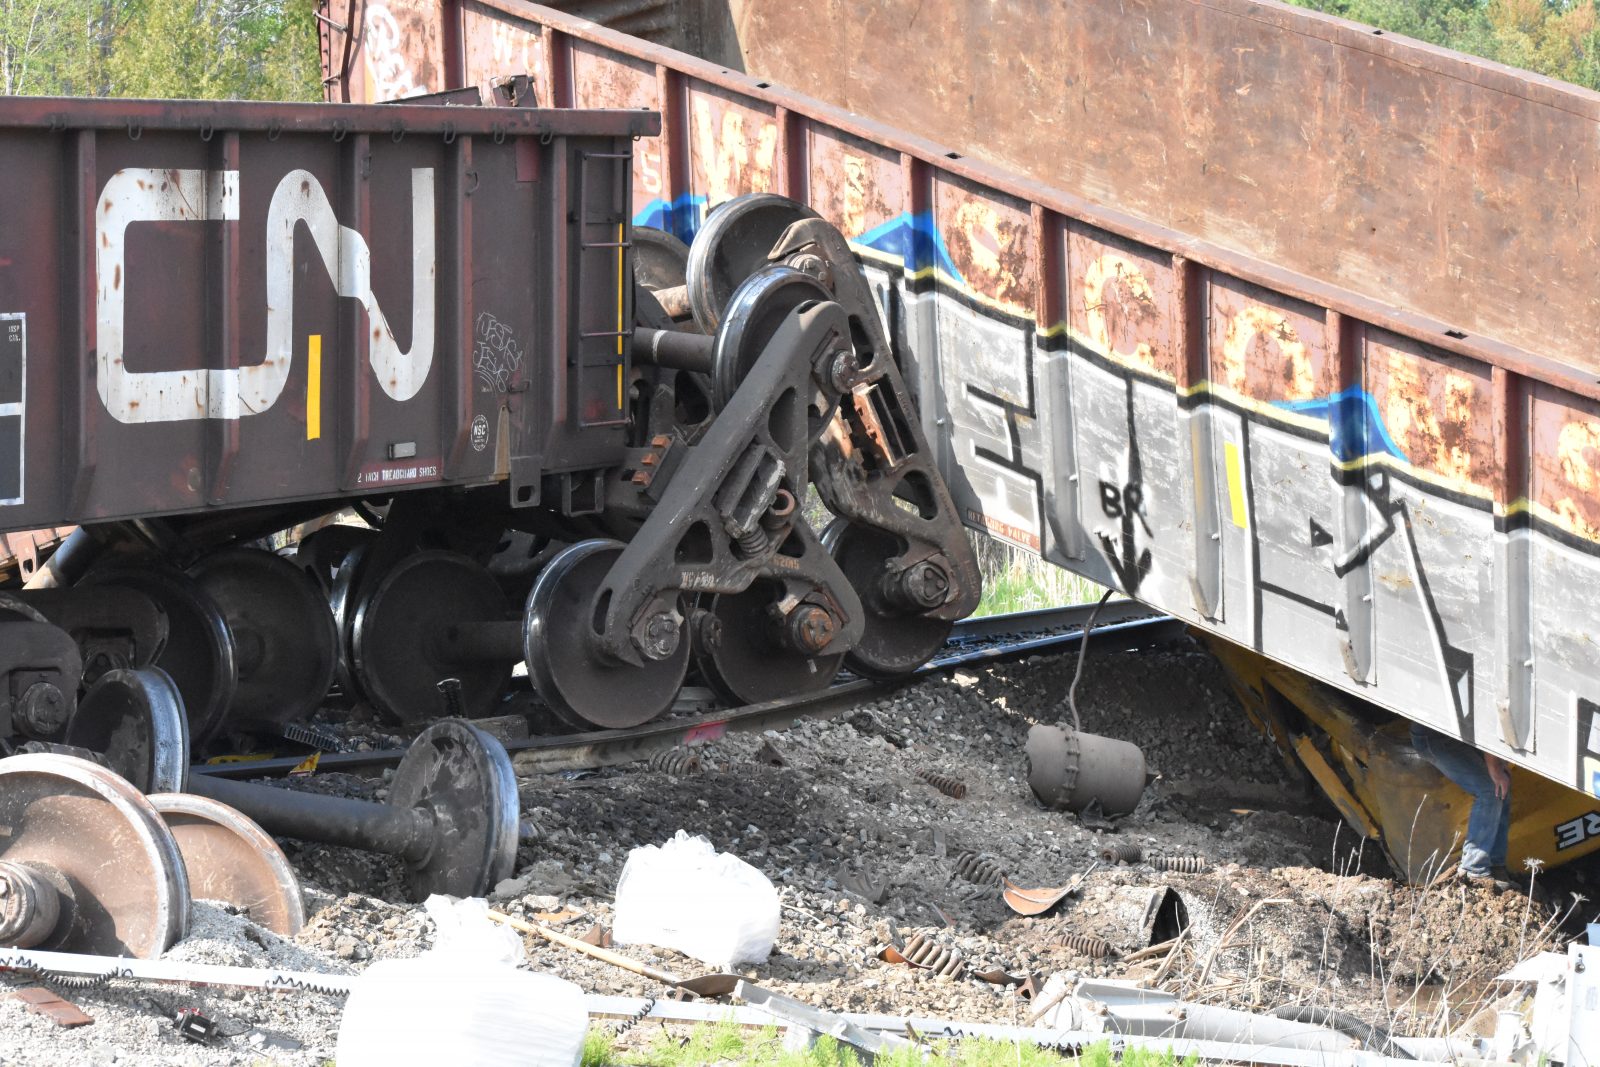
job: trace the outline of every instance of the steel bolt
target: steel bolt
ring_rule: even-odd
[[[706,650],[713,651],[720,648],[723,640],[723,626],[722,621],[708,612],[700,612],[698,619],[698,638],[702,647]]]
[[[837,623],[831,613],[821,606],[809,604],[803,604],[789,613],[787,620],[790,639],[799,650],[807,654],[818,654],[829,646],[838,632]]]
[[[33,684],[24,692],[18,703],[18,714],[30,733],[46,736],[54,735],[66,726],[68,714],[66,698],[54,684],[40,681]]]
[[[924,560],[905,569],[898,578],[900,592],[911,605],[923,609],[935,608],[946,602],[950,587],[950,580],[945,570],[932,560]]]
[[[675,612],[658,612],[648,617],[642,626],[636,629],[634,636],[635,645],[644,656],[652,660],[660,661],[669,658],[677,651],[681,637],[681,619]]]
[[[829,365],[830,383],[834,389],[842,393],[850,389],[858,369],[855,353],[850,350],[841,350],[831,354]]]

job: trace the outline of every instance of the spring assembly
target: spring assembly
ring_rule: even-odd
[[[921,933],[913,935],[906,943],[902,955],[915,966],[930,970],[939,975],[947,977],[958,977],[965,972],[964,959],[957,951],[926,938]]]
[[[1155,870],[1192,874],[1201,873],[1209,868],[1210,864],[1203,856],[1155,856],[1150,858],[1148,862]]]
[[[980,885],[999,886],[1004,879],[1005,873],[997,858],[986,853],[963,851],[955,855],[953,869],[958,876]]]
[[[968,788],[965,782],[959,779],[919,768],[915,772],[917,776],[944,794],[956,800],[962,800],[967,794]]]
[[[656,997],[647,997],[638,1011],[620,1021],[611,1029],[611,1037],[617,1038],[622,1036],[649,1017],[657,1002]]]
[[[1106,844],[1101,850],[1100,855],[1103,862],[1118,864],[1132,864],[1139,863],[1143,857],[1142,849],[1137,843],[1129,841],[1117,841]]]
[[[655,753],[649,758],[647,765],[649,769],[676,777],[688,776],[698,773],[703,767],[700,756],[687,748],[676,747]]]
[[[1058,944],[1071,952],[1094,959],[1104,959],[1112,953],[1112,946],[1108,941],[1092,935],[1080,934],[1071,934],[1064,937]]]
[[[736,535],[736,543],[739,554],[746,558],[754,558],[765,552],[770,542],[769,534],[762,528],[758,526]]]

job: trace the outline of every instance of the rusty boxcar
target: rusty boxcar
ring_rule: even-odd
[[[801,198],[842,229],[868,270],[964,521],[1338,687],[1600,796],[1600,676],[1594,669],[1600,612],[1591,602],[1600,556],[1600,383],[1592,346],[1600,305],[1591,259],[1600,219],[1580,183],[1596,166],[1596,94],[1277,3],[1228,0],[923,5],[909,0],[575,2],[565,11],[512,0],[328,0],[323,35],[333,97],[370,101],[526,75],[539,105],[649,107],[663,115],[663,134],[641,140],[634,162],[634,218],[689,238],[719,201],[761,189]]]

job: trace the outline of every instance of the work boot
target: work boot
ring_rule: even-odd
[[[1465,884],[1482,889],[1491,889],[1501,892],[1509,891],[1513,888],[1513,884],[1506,869],[1502,868],[1492,868],[1488,873],[1472,873],[1462,869],[1458,871],[1459,879]]]

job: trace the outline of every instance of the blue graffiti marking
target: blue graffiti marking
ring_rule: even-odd
[[[704,217],[707,200],[704,195],[684,194],[671,201],[657,199],[652,201],[643,209],[636,213],[632,221],[635,226],[649,226],[669,232],[688,244],[692,242]]]
[[[922,212],[915,215],[904,213],[852,239],[854,243],[884,254],[899,257],[912,272],[932,267],[959,285],[966,286],[963,277],[955,265],[931,212]]]
[[[1324,398],[1290,402],[1280,402],[1277,406],[1289,411],[1329,421],[1330,427],[1330,448],[1335,458],[1341,462],[1350,462],[1374,453],[1385,453],[1406,462],[1407,457],[1390,435],[1374,398],[1360,387],[1353,387]]]

